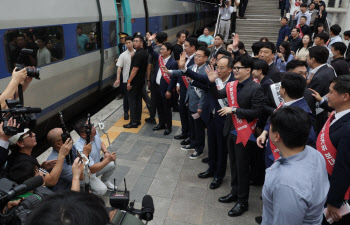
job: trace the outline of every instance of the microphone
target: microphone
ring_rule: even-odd
[[[142,203],[142,207],[141,209],[142,215],[140,219],[148,221],[151,221],[153,219],[154,209],[154,205],[152,197],[149,195],[145,195],[143,198]]]
[[[41,186],[44,182],[43,178],[40,176],[35,176],[23,182],[25,183],[16,186],[10,189],[10,191],[6,193],[2,198],[1,196],[0,202],[3,204],[8,204],[6,203],[15,197],[24,193],[28,191],[34,190],[36,188]]]

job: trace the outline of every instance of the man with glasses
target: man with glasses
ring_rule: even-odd
[[[31,155],[33,148],[37,145],[35,133],[26,128],[24,131],[13,136],[9,140],[9,142],[11,153],[8,160],[7,169],[9,172],[14,167],[19,164],[25,161],[29,161],[33,163],[40,170],[40,174],[44,176],[45,186],[55,186],[57,183],[62,170],[63,164],[65,157],[69,152],[72,146],[72,141],[69,139],[62,145],[59,151],[58,157],[56,162],[52,164],[48,164],[44,162],[42,165],[39,164],[36,158]],[[46,170],[49,170],[52,169],[50,173],[46,172]]]
[[[92,192],[98,195],[103,195],[107,193],[107,189],[112,190],[117,189],[109,180],[116,168],[114,161],[116,160],[116,152],[109,153],[106,147],[100,138],[94,126],[92,126],[90,137],[91,143],[91,152],[89,155],[89,168],[91,172],[90,184]],[[83,154],[87,136],[86,131],[87,118],[84,118],[76,122],[74,129],[80,137],[76,144],[74,145],[77,151],[81,154]],[[105,155],[102,161],[100,155],[101,149]],[[97,178],[101,175],[101,179]]]
[[[62,136],[63,132],[61,128],[55,128],[48,132],[47,139],[48,143],[52,146],[52,151],[47,160],[57,160],[59,157],[61,148],[64,143],[63,144]],[[72,165],[69,165],[66,161],[66,159],[64,159],[62,170],[57,183],[52,189],[52,191],[57,191],[70,190],[72,185],[73,175],[72,169]],[[83,154],[88,158],[91,152],[91,143],[89,144],[84,146],[83,150]],[[73,154],[73,159],[74,161],[77,156],[77,152],[74,146],[71,150]],[[84,157],[82,160],[86,161],[85,160]]]
[[[254,82],[251,76],[254,62],[250,57],[242,55],[236,58],[233,63],[233,71],[236,81],[227,83],[226,87],[219,90],[213,85],[211,91],[218,99],[227,98],[229,103],[229,107],[225,107],[218,111],[219,115],[227,115],[223,131],[226,137],[231,169],[231,192],[227,195],[219,198],[219,202],[224,203],[236,202],[235,206],[227,213],[231,217],[236,217],[241,215],[248,210],[249,189],[250,185],[249,168],[249,163],[256,144],[253,140],[255,139],[253,135],[256,125],[256,120],[263,111],[264,101],[264,95],[263,90],[260,85]],[[218,76],[218,72],[212,67],[207,72],[210,82],[214,82]],[[224,66],[228,66],[229,60],[222,58],[218,62],[218,67]]]

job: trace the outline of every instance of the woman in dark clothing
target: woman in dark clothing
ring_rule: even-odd
[[[317,16],[316,15],[315,27],[317,30],[318,24],[321,24],[326,25],[327,13],[326,9],[326,5],[323,3],[321,3],[319,7],[319,12]],[[326,27],[325,25],[324,27]]]

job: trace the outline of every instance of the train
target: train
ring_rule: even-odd
[[[40,80],[33,79],[29,87],[24,94],[24,105],[42,108],[42,112],[37,114],[38,124],[46,129],[54,125],[49,125],[53,117],[57,115],[58,111],[67,111],[66,116],[69,119],[82,112],[87,105],[92,96],[98,96],[106,90],[111,89],[116,76],[116,68],[115,61],[119,54],[117,46],[119,42],[118,33],[122,31],[131,35],[139,31],[143,36],[148,30],[154,33],[162,31],[168,34],[168,41],[176,42],[176,33],[180,30],[187,30],[194,35],[202,30],[206,25],[215,23],[217,17],[218,9],[213,1],[177,0],[67,0],[53,1],[37,0],[33,1],[19,0],[1,0],[0,14],[0,93],[5,89],[11,78],[12,71],[18,61],[19,51],[22,47],[34,49],[34,55],[25,57],[27,65],[40,67]],[[92,43],[88,49],[83,44]]]

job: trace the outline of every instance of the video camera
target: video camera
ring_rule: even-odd
[[[144,223],[140,220],[144,220],[148,222],[153,219],[154,209],[153,198],[149,195],[144,195],[142,202],[142,209],[135,209],[134,206],[135,201],[130,203],[130,193],[126,187],[126,182],[124,178],[125,190],[123,191],[118,191],[114,190],[110,197],[110,205],[115,208],[119,209],[117,213],[114,217],[111,222],[114,224],[118,224],[123,225],[123,224],[134,225],[141,225]],[[138,214],[138,218],[134,216]],[[114,182],[115,184],[115,179]]]
[[[45,182],[41,176],[36,176],[27,180],[22,184],[19,185],[5,178],[0,179],[0,224],[9,225],[20,225],[25,224],[27,217],[33,208],[39,204],[44,196],[48,194],[52,194],[52,192],[43,187],[39,187]],[[9,201],[24,193],[34,190],[35,188],[34,194],[27,197],[16,207],[8,211],[6,210],[3,215],[3,210]]]
[[[24,59],[24,57],[29,55],[33,55],[33,51],[34,50],[30,49],[23,48],[22,50],[21,48],[20,54],[17,60],[16,69],[17,67],[16,71],[23,70],[21,69],[25,68]],[[40,69],[36,68],[26,68],[27,74],[27,75],[36,79],[40,79]]]
[[[34,114],[35,113],[39,113],[41,112],[41,108],[39,108],[23,107],[23,95],[22,86],[21,83],[18,87],[19,99],[21,100],[8,100],[10,99],[5,100],[8,107],[9,108],[5,110],[1,110],[1,105],[0,108],[0,122],[4,122],[3,129],[6,135],[11,136],[24,131],[25,128],[29,128],[30,130],[34,130],[36,123],[37,120]],[[17,129],[17,127],[7,127],[8,121],[11,117],[16,120],[16,123],[20,125]],[[2,115],[4,114],[5,116]]]

